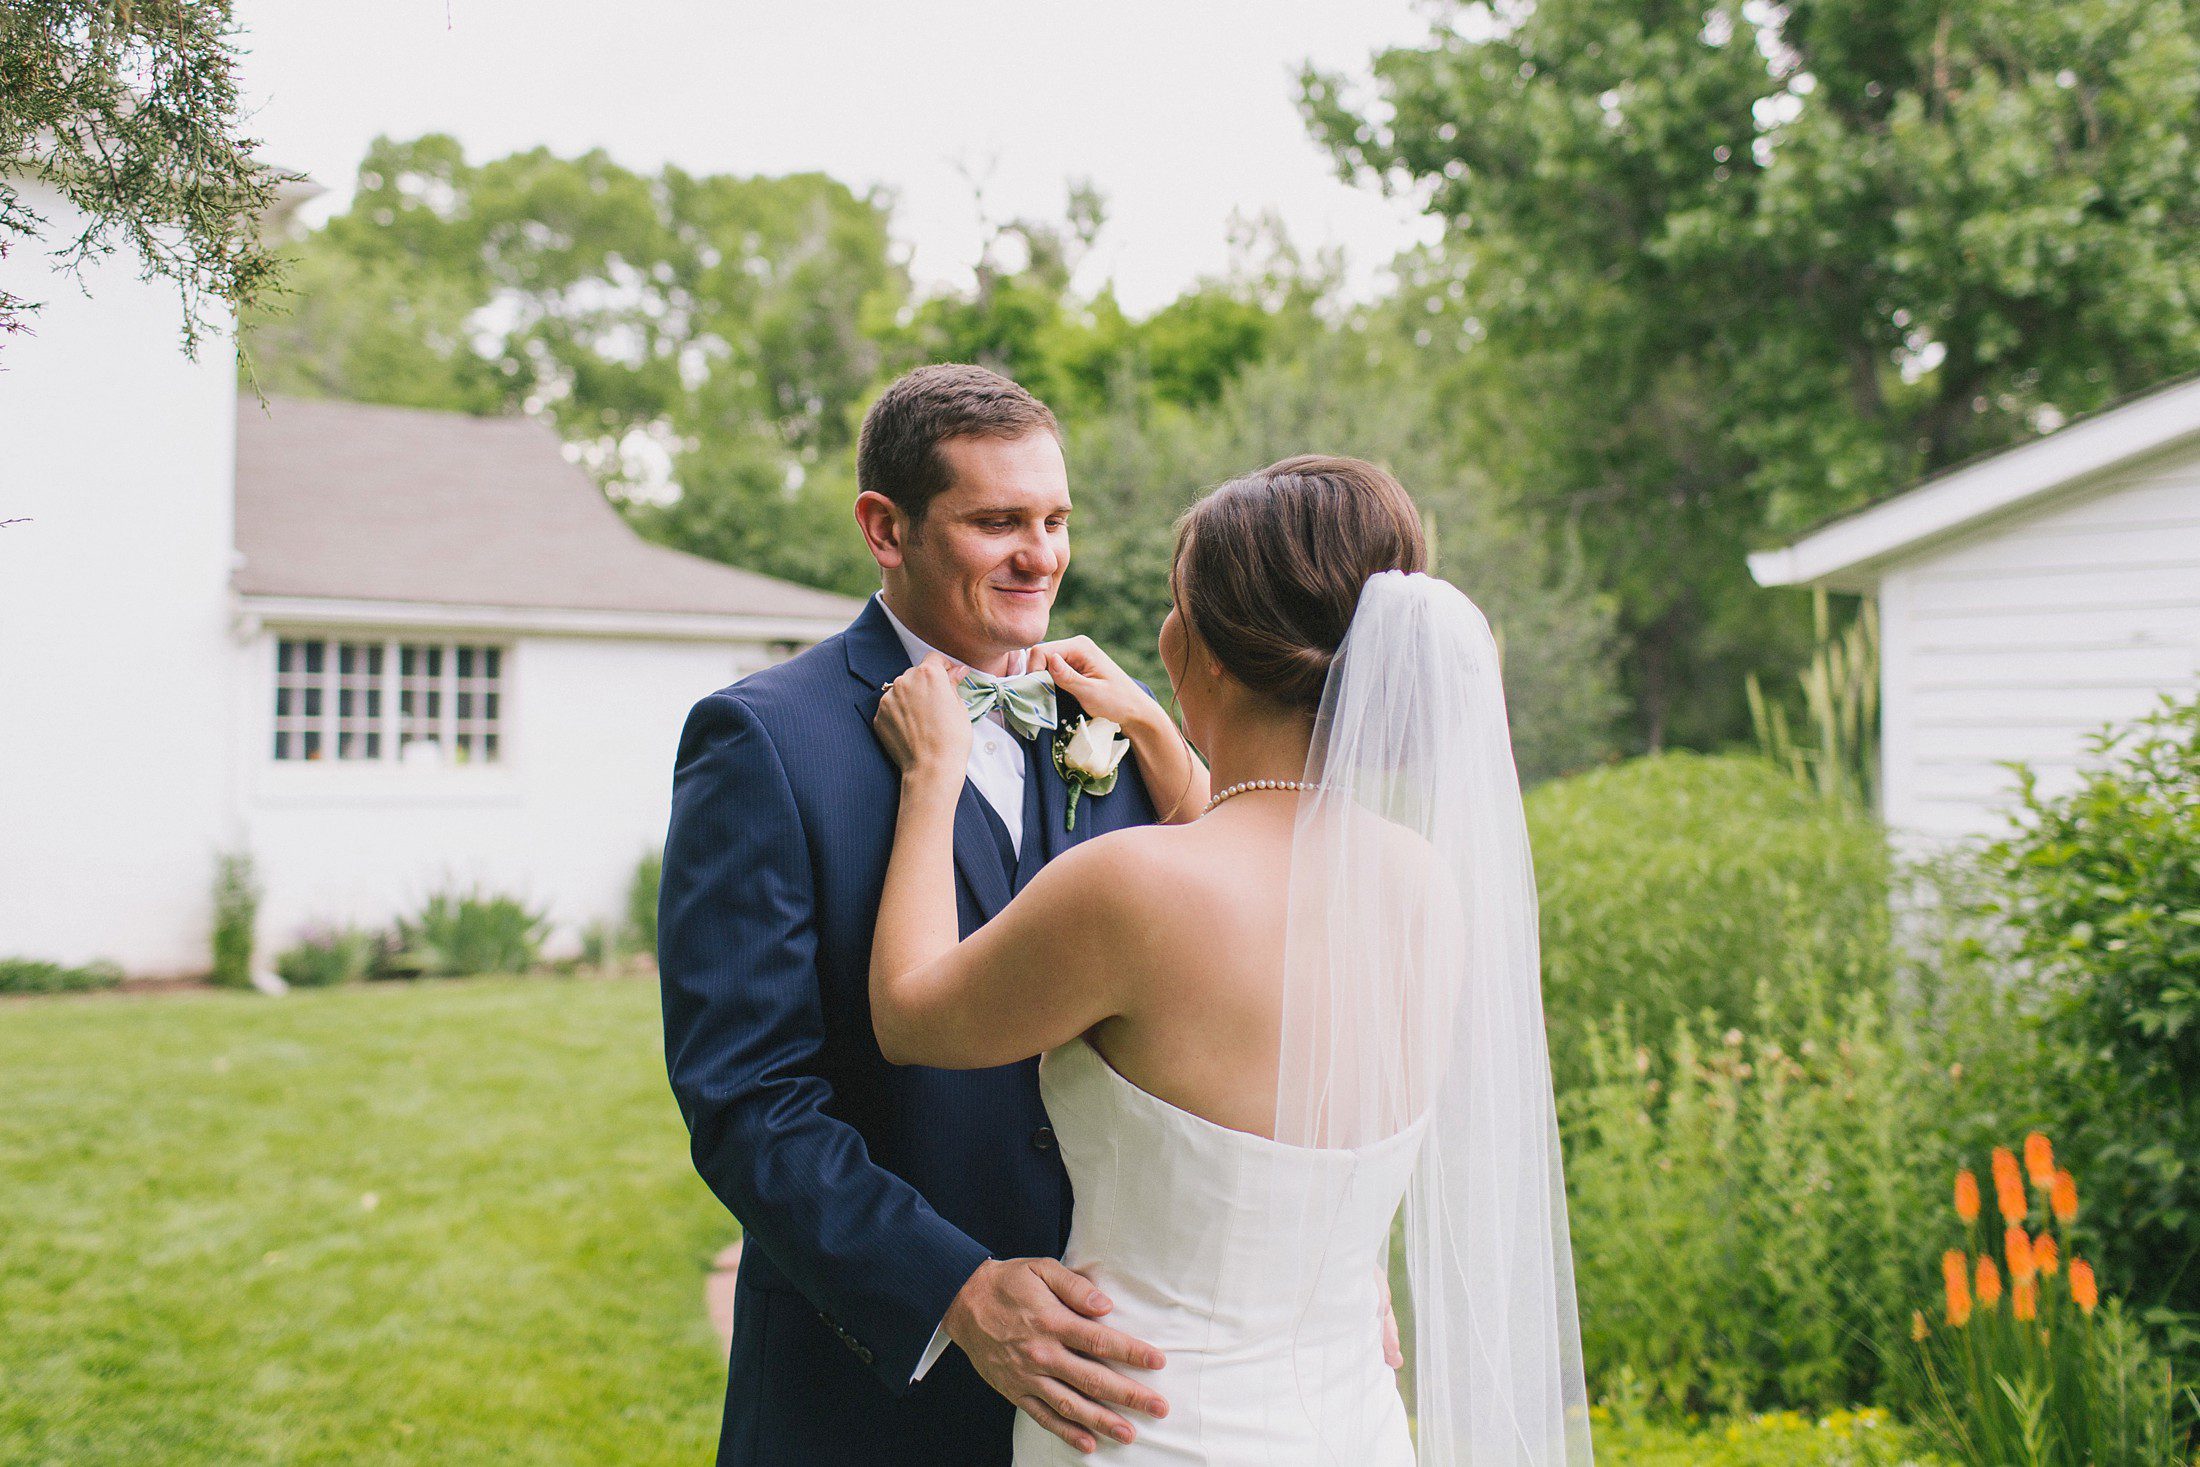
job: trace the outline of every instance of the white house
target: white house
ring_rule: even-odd
[[[2039,771],[2044,789],[2067,787],[2079,765],[2088,733],[2147,711],[2166,693],[2190,695],[2200,681],[2200,378],[2179,383],[2063,426],[2045,437],[1968,464],[1820,528],[1794,544],[1750,557],[1750,571],[1765,586],[1822,586],[1876,597],[1882,622],[1882,813],[1898,835],[1929,844],[2000,829],[2011,801],[2014,777],[2001,761],[2023,761]]]
[[[141,280],[127,254],[97,264],[80,287],[29,244],[0,259],[0,288],[42,303],[28,333],[0,340],[0,522],[0,610],[0,956],[113,960],[139,975],[204,971],[216,853],[249,851],[262,881],[261,950],[280,948],[309,920],[384,922],[448,882],[513,893],[547,908],[563,947],[589,922],[615,917],[637,861],[663,838],[678,725],[693,699],[845,625],[858,603],[642,542],[538,423],[238,394],[233,348],[210,340],[194,362],[180,352],[174,286]],[[34,183],[26,191],[63,240],[73,221],[65,201]]]

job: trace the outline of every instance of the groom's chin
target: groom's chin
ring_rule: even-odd
[[[1030,645],[1044,640],[1048,629],[1053,598],[1051,592],[1017,593],[995,590],[991,598],[996,609],[995,625],[1004,635],[1001,640],[1019,645]]]

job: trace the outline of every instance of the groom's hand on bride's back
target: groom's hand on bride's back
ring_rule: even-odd
[[[1096,1322],[1113,1306],[1090,1281],[1052,1258],[989,1260],[971,1277],[950,1306],[944,1325],[986,1382],[1033,1419],[1082,1453],[1095,1450],[1097,1434],[1128,1442],[1136,1435],[1130,1424],[1111,1407],[1138,1411],[1157,1418],[1166,1414],[1166,1403],[1156,1392],[1110,1369],[1107,1361],[1149,1370],[1161,1368],[1164,1356],[1155,1348]]]

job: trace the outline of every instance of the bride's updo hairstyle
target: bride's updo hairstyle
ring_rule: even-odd
[[[1391,474],[1371,463],[1347,457],[1302,454],[1223,484],[1195,503],[1179,521],[1171,579],[1178,611],[1195,636],[1237,682],[1285,707],[1312,713],[1318,710],[1327,675],[1368,578],[1387,570],[1424,571],[1426,548],[1421,518],[1410,496]]]

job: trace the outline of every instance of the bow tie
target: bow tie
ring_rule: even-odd
[[[1058,721],[1056,690],[1051,675],[1043,671],[1001,678],[972,671],[965,674],[957,689],[973,723],[996,709],[1002,713],[1012,730],[1022,739],[1032,739],[1040,730],[1056,728]]]

